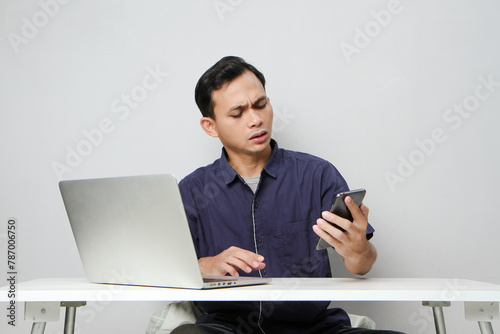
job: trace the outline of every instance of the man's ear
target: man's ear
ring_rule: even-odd
[[[203,129],[208,135],[213,137],[216,138],[219,136],[216,127],[215,120],[209,117],[204,117],[200,120],[200,124]]]

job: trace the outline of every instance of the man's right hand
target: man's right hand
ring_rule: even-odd
[[[260,270],[265,267],[264,258],[263,256],[247,250],[242,249],[238,247],[233,246],[212,257],[206,257],[198,259],[200,270],[203,275],[208,275],[223,276],[227,274],[234,276],[239,276],[238,271],[241,270],[249,274],[252,270]]]

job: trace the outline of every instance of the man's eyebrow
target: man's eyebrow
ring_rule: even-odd
[[[243,109],[243,110],[247,108],[248,106],[248,104],[239,104],[241,105],[236,105],[232,107],[227,111],[230,112],[237,110]],[[266,99],[267,97],[268,96],[264,95],[260,97],[256,100],[256,101],[251,104],[254,105],[255,105],[262,101]]]
[[[255,105],[264,100],[266,100],[267,96],[264,95],[260,97],[252,104]]]
[[[230,108],[229,111],[230,112],[235,110],[244,109],[249,105],[247,104],[242,104],[240,105],[236,105]]]

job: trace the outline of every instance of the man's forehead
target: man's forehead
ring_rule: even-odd
[[[242,103],[247,101],[249,97],[253,102],[265,95],[265,91],[259,79],[251,71],[245,71],[245,72],[230,82],[225,84],[219,89],[212,91],[212,98],[214,102],[214,107],[218,102],[222,103],[224,99],[227,102],[233,102],[237,103],[238,101]]]

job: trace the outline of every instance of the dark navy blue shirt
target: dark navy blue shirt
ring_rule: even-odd
[[[327,250],[315,250],[318,238],[312,228],[322,211],[329,210],[336,194],[348,190],[347,184],[336,168],[326,160],[308,154],[281,149],[271,140],[273,151],[261,174],[259,185],[255,194],[240,176],[230,167],[224,148],[220,159],[209,165],[198,169],[183,179],[179,185],[198,257],[215,256],[230,247],[235,246],[264,255],[266,265],[265,269],[247,274],[240,270],[241,276],[288,277],[331,277]],[[229,302],[203,302],[199,304],[209,313],[198,321],[223,323],[233,328],[246,328],[245,332],[250,332],[247,326],[256,322],[247,320],[258,312],[263,320],[262,328],[270,330],[280,328],[279,333],[306,333],[305,327],[299,326],[299,321],[310,327],[311,323],[323,323],[334,328],[339,325],[350,323],[346,313],[339,309],[326,310],[330,302],[288,302],[278,301],[273,303]],[[368,224],[367,237],[371,237],[374,229]]]

